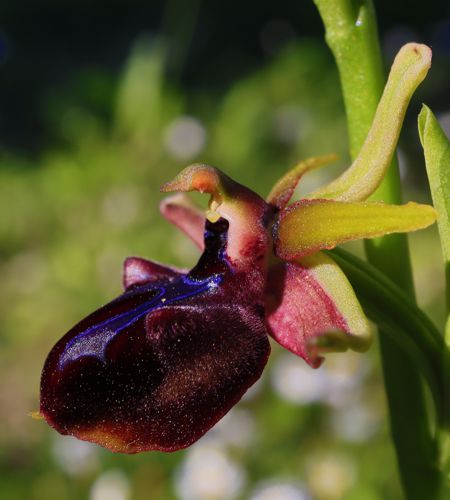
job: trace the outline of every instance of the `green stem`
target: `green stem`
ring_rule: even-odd
[[[323,20],[326,30],[326,40],[335,57],[340,76],[347,116],[351,158],[356,158],[369,129],[384,85],[384,75],[374,9],[371,0],[314,0]],[[380,342],[381,356],[390,416],[391,431],[395,445],[401,479],[406,499],[436,498],[440,487],[440,477],[434,466],[438,459],[436,455],[436,445],[430,431],[429,418],[421,375],[415,363],[408,355],[387,333],[394,333],[390,325],[384,325],[380,330]],[[389,276],[414,300],[414,290],[407,239],[402,235],[395,235],[369,241],[365,246],[369,262]],[[402,196],[397,164],[394,160],[388,173],[374,197],[389,203],[400,203]]]

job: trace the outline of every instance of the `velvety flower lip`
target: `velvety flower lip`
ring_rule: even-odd
[[[125,271],[127,289],[123,294],[79,323],[58,342],[49,355],[44,367],[41,384],[41,413],[59,432],[95,442],[112,450],[130,453],[148,450],[172,451],[189,445],[203,434],[233,406],[261,374],[270,350],[262,314],[252,296],[247,300],[244,292],[249,283],[231,267],[226,254],[228,222],[221,218],[215,223],[205,222],[205,249],[197,265],[188,274],[178,273],[170,269],[164,277],[162,265],[156,264],[157,276],[153,275],[154,263],[128,258]]]
[[[82,320],[57,342],[48,356],[42,373],[40,413],[57,431],[96,443],[116,452],[133,453],[152,450],[173,451],[186,447],[198,439],[237,403],[244,393],[260,376],[270,353],[269,336],[316,368],[322,363],[324,354],[352,349],[362,352],[371,345],[371,328],[345,275],[332,259],[319,251],[350,240],[421,229],[433,223],[437,215],[432,207],[411,203],[397,207],[366,200],[382,180],[394,150],[407,104],[415,88],[425,76],[431,57],[429,50],[416,44],[407,44],[397,56],[367,140],[354,164],[336,180],[299,201],[288,205],[302,174],[335,159],[334,155],[308,159],[300,163],[278,181],[265,200],[216,168],[202,164],[190,165],[160,189],[164,192],[179,192],[164,199],[160,206],[161,213],[195,242],[202,252],[197,264],[189,272],[133,256],[125,260],[123,281],[124,293]],[[209,209],[204,214],[185,196],[190,190],[210,194]]]

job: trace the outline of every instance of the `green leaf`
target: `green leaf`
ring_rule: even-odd
[[[422,310],[418,308],[405,292],[386,276],[374,267],[340,248],[330,251],[326,251],[345,273],[368,317],[380,327],[380,333],[390,335],[398,345],[413,361],[417,370],[421,371],[428,383],[436,404],[436,408],[441,422],[450,415],[443,415],[445,393],[446,389],[442,374],[442,358],[448,364],[448,355],[445,351],[443,337]]]
[[[424,151],[427,172],[434,205],[438,213],[438,218],[437,220],[446,271],[447,297],[447,308],[450,313],[450,142],[430,109],[424,105],[419,115],[418,122],[419,132]]]

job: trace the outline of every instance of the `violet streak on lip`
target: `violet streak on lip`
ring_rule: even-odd
[[[217,287],[223,281],[223,276],[217,274],[202,280],[197,280],[185,276],[165,286],[150,287],[146,285],[138,287],[130,291],[130,295],[153,294],[150,298],[130,311],[123,312],[97,324],[93,325],[73,338],[67,345],[58,362],[58,367],[61,371],[67,363],[83,356],[95,356],[104,362],[104,353],[107,346],[112,339],[122,331],[133,324],[153,310],[160,308],[177,301],[201,294]]]
[[[173,281],[168,280],[157,285],[153,283],[132,287],[121,296],[110,304],[114,311],[114,304],[118,305],[125,300],[133,299],[138,303],[131,309],[112,316],[98,323],[93,324],[71,339],[67,344],[58,361],[58,369],[62,370],[68,362],[75,361],[81,357],[93,356],[104,362],[106,349],[111,340],[118,334],[138,321],[152,311],[163,307],[174,302],[201,294],[218,287],[223,280],[224,273],[230,269],[225,252],[227,240],[227,234],[228,224],[222,221],[217,231],[206,229],[204,233],[205,241],[210,242],[211,247],[208,252],[213,264],[218,261],[222,266],[222,270],[211,274],[204,278],[196,274],[196,267],[188,274]]]

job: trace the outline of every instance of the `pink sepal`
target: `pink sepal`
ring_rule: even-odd
[[[301,357],[315,369],[320,366],[324,358],[319,355],[320,350],[316,346],[318,337],[331,332],[349,332],[349,327],[344,317],[337,308],[332,298],[315,278],[313,271],[296,263],[279,262],[270,268],[268,280],[270,288],[266,295],[267,299],[266,318],[271,336],[282,346]]]
[[[204,246],[204,235],[205,217],[202,212],[193,204],[185,194],[176,194],[166,197],[160,204],[160,212],[167,220],[176,226],[182,231],[203,251]]]

